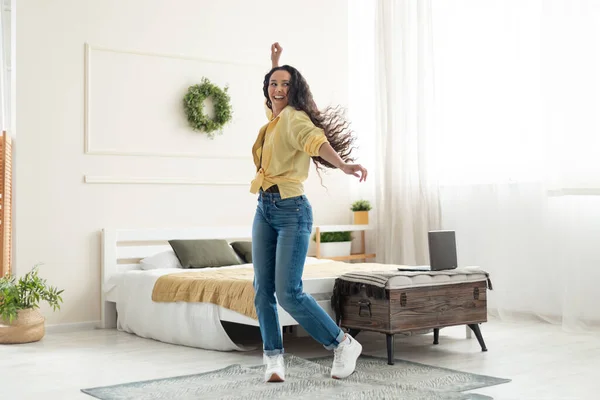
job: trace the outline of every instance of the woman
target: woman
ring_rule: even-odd
[[[313,218],[311,206],[303,191],[303,181],[307,179],[311,157],[319,169],[323,167],[337,168],[345,173],[359,177],[361,182],[367,178],[367,170],[360,165],[349,163],[350,146],[355,139],[346,131],[348,124],[335,112],[322,113],[317,109],[306,81],[295,68],[288,66],[278,66],[282,48],[276,43],[272,47],[273,69],[265,76],[263,92],[266,98],[267,114],[271,120],[260,131],[252,150],[257,172],[251,186],[251,193],[258,193],[258,204],[253,224],[252,247],[254,274],[255,304],[262,336],[266,368],[265,377],[266,382],[282,382],[285,378],[282,337],[277,312],[277,302],[316,340],[326,348],[334,351],[334,359],[331,376],[338,379],[344,378],[353,373],[362,347],[354,338],[344,333],[311,296],[303,292],[302,275],[312,229]]]

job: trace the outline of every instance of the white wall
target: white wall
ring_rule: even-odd
[[[25,0],[18,3],[16,11],[16,67],[18,74],[16,85],[16,242],[17,274],[22,274],[37,262],[45,263],[41,273],[50,283],[65,290],[62,311],[55,313],[43,308],[50,324],[99,320],[100,229],[109,228],[171,227],[208,225],[251,224],[256,198],[247,191],[254,172],[249,149],[263,120],[261,91],[263,75],[270,68],[269,45],[279,40],[285,48],[284,62],[297,66],[306,77],[321,108],[332,102],[347,106],[347,6],[345,0],[291,2],[287,1],[181,0],[174,2],[151,0],[54,0]],[[236,119],[223,136],[211,141],[187,129],[178,103],[188,84],[199,82],[202,75],[230,85]],[[324,177],[325,191],[314,172],[306,186],[318,224],[351,222],[349,206],[355,197],[341,192],[355,183],[337,170]],[[214,159],[119,155],[93,155],[84,153],[84,60],[86,43],[106,48],[156,54],[150,57],[92,50],[90,59],[89,122],[91,150],[114,149],[125,153],[142,151],[212,155]],[[96,184],[83,183],[85,174],[94,177],[182,178],[210,182],[228,182],[232,185]],[[157,57],[162,54],[226,61],[217,69],[198,61]],[[140,93],[134,102],[130,97],[136,92]]]

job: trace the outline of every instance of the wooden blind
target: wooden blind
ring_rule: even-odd
[[[10,136],[7,132],[3,132],[0,142],[0,252],[1,270],[2,276],[11,272],[12,252],[12,144]]]

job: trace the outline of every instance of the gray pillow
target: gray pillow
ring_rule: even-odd
[[[250,241],[239,241],[235,242],[232,242],[231,245],[238,255],[247,263],[252,263],[252,242]]]
[[[241,264],[232,248],[226,240],[212,239],[191,239],[189,240],[170,240],[169,243],[173,249],[183,268],[204,268],[228,266]]]

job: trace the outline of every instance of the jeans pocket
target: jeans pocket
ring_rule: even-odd
[[[280,211],[295,212],[300,212],[302,204],[299,198],[293,197],[295,198],[289,198],[278,200],[273,203],[275,208]]]

